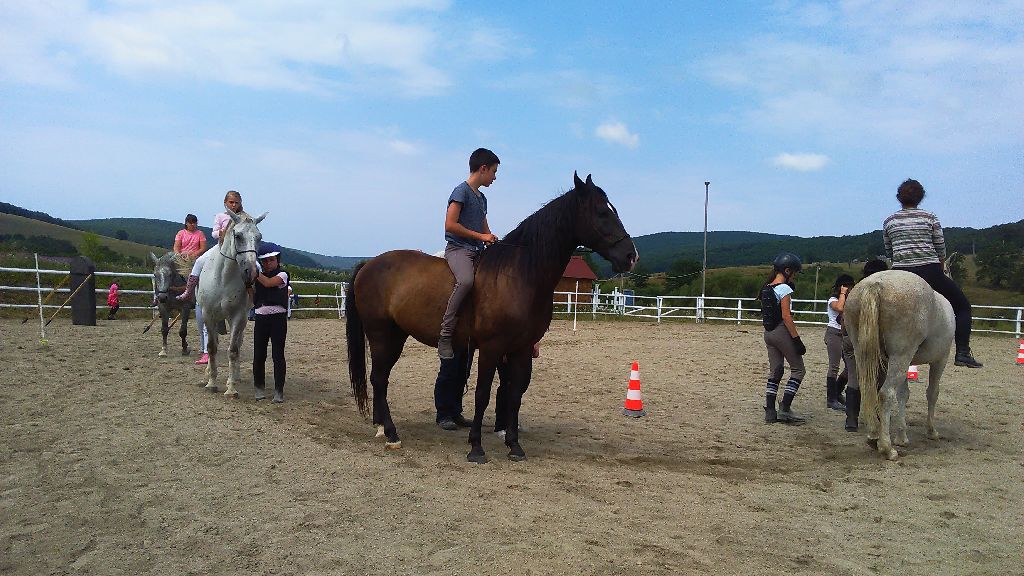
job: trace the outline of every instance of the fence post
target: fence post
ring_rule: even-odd
[[[42,302],[41,289],[40,271],[38,259],[38,253],[35,253],[35,262],[37,286],[37,290],[38,306],[40,322],[40,338],[41,342],[46,341],[45,325],[45,321]],[[1018,312],[1018,321],[1020,316]]]
[[[661,320],[662,310],[662,296],[657,296],[657,321],[660,325]]]
[[[737,299],[737,325],[740,325],[742,322],[742,299]]]
[[[600,289],[599,285],[595,284],[594,289],[592,293],[592,320],[596,320],[596,316],[597,312],[598,302],[600,298]]]
[[[1024,308],[1018,308],[1016,317],[1015,330],[1015,335],[1018,339],[1021,337],[1022,329],[1022,313],[1024,313]]]
[[[342,317],[342,309],[340,296],[341,288],[341,284],[335,282],[335,287],[336,295],[335,293],[336,301],[336,305],[338,313],[338,319],[340,320]]]

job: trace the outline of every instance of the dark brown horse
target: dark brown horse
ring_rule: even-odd
[[[540,340],[551,322],[554,290],[574,250],[580,245],[588,246],[610,261],[616,271],[630,271],[637,260],[637,249],[603,190],[594,185],[589,175],[585,183],[574,174],[575,188],[548,203],[500,241],[483,252],[478,261],[473,292],[462,305],[453,339],[455,350],[479,349],[479,359],[474,418],[469,437],[471,448],[467,460],[480,463],[487,462],[481,443],[482,419],[488,404],[493,377],[499,360],[507,356],[510,385],[506,410],[507,431],[505,438],[511,460],[526,459],[517,439],[521,390],[527,378],[532,345]],[[414,251],[391,251],[374,258],[356,269],[346,300],[347,344],[352,391],[362,413],[367,414],[367,396],[365,340],[369,340],[373,394],[372,419],[389,447],[400,448],[400,440],[387,403],[388,379],[409,335],[428,346],[437,346],[441,319],[455,281],[445,260]]]

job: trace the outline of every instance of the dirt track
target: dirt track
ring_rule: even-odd
[[[1024,433],[1020,405],[1024,368],[1015,366],[1016,340],[978,337],[972,345],[985,370],[948,369],[938,409],[939,442],[924,439],[924,385],[914,385],[908,415],[912,443],[898,464],[882,461],[864,445],[864,435],[842,432],[841,415],[824,409],[824,348],[821,330],[804,329],[809,373],[795,407],[813,417],[803,428],[763,424],[761,407],[766,359],[756,326],[586,322],[575,336],[566,322],[555,322],[546,338],[523,409],[525,463],[510,463],[498,438],[488,432],[484,441],[492,462],[482,466],[465,463],[467,433],[441,431],[433,422],[432,385],[437,366],[435,351],[411,342],[394,375],[389,398],[404,448],[388,453],[353,406],[346,380],[343,321],[297,320],[290,325],[288,403],[253,402],[250,373],[244,368],[241,400],[203,392],[194,356],[158,359],[158,334],[141,335],[142,320],[105,322],[94,328],[52,323],[49,345],[38,344],[38,326],[0,319],[0,354],[5,366],[0,408],[0,574],[756,574],[1019,574],[1024,572]],[[640,360],[646,417],[635,421],[620,414],[631,359]]]

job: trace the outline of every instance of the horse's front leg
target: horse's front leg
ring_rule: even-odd
[[[473,423],[470,430],[469,441],[471,445],[471,449],[467,456],[468,461],[482,464],[487,462],[487,458],[482,446],[482,426],[483,416],[488,404],[494,375],[500,355],[481,349],[479,353],[478,368],[478,379],[475,394],[475,407]]]
[[[240,397],[235,385],[240,379],[240,350],[246,324],[245,316],[240,319],[236,318],[231,325],[231,334],[229,348],[229,373],[225,395],[235,398]]]
[[[162,345],[161,350],[158,355],[160,357],[167,357],[167,338],[169,331],[168,315],[161,312],[161,323]]]
[[[189,355],[190,351],[187,339],[187,326],[191,310],[191,309],[185,307],[182,311],[182,322],[179,330],[179,334],[181,341],[181,354],[185,356]]]
[[[528,349],[523,352],[508,355],[508,359],[499,369],[500,387],[507,387],[504,394],[504,406],[496,404],[496,412],[503,411],[502,415],[505,422],[505,444],[509,449],[508,458],[513,461],[521,461],[526,459],[526,454],[518,442],[519,428],[519,415],[523,393],[532,368],[532,349]]]

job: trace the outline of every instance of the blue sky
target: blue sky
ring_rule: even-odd
[[[446,195],[467,175],[467,155],[479,145],[493,149],[503,159],[497,180],[488,191],[491,228],[500,236],[571,184],[574,169],[604,187],[632,235],[703,229],[704,180],[710,180],[709,229],[759,231],[807,236],[853,234],[874,230],[895,207],[895,188],[906,177],[918,178],[929,192],[924,204],[948,226],[983,227],[1024,218],[1024,2],[927,2],[454,2],[439,0],[161,1],[141,0],[28,2],[0,0],[0,199],[62,218],[149,217],[180,221],[190,211],[209,226],[227,189],[239,190],[250,213],[272,212],[261,226],[266,239],[321,253],[361,257],[397,248],[442,249]]]

